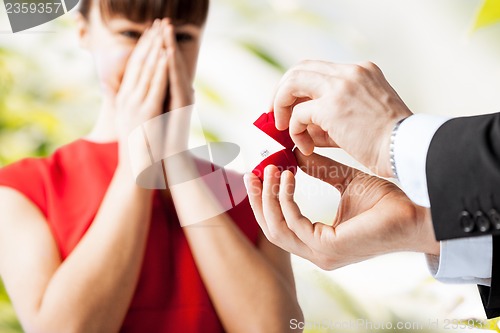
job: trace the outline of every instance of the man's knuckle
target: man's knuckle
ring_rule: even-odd
[[[361,66],[366,69],[366,70],[371,72],[380,71],[379,67],[374,63],[370,61],[366,61],[364,62],[363,62],[359,65]]]
[[[352,73],[354,77],[358,79],[361,78],[362,78],[369,74],[369,70],[362,65],[360,64],[356,65],[353,65],[351,68]]]
[[[300,81],[303,71],[300,69],[293,69],[293,70],[289,72],[288,78],[286,82],[286,84],[293,86],[294,85]]]
[[[348,80],[341,80],[341,81],[337,83],[337,88],[341,96],[345,95],[350,94],[354,91],[355,87],[355,84],[352,82]]]

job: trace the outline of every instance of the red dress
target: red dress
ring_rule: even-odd
[[[175,333],[204,332],[223,332],[222,326],[197,269],[188,244],[174,210],[171,205],[166,206],[157,190],[154,195],[152,217],[145,256],[139,281],[131,304],[120,332]],[[0,186],[8,186],[21,192],[41,210],[49,225],[63,260],[70,254],[90,226],[96,214],[117,166],[118,146],[117,142],[101,144],[80,139],[59,149],[48,158],[28,158],[10,165],[0,170]],[[228,212],[235,222],[252,243],[256,245],[258,234],[258,227],[247,199]]]

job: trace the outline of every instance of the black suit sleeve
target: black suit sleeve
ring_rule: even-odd
[[[434,229],[437,240],[444,240],[456,238],[479,236],[490,234],[500,235],[500,113],[485,115],[452,119],[441,126],[432,139],[427,157],[426,166],[427,181]]]
[[[431,205],[431,211],[435,233],[438,240],[444,240],[456,238],[480,236],[489,234],[493,235],[493,251],[491,287],[479,286],[479,290],[487,317],[491,318],[500,316],[500,137],[500,113],[485,115],[452,119],[441,126],[432,139],[427,157],[426,170],[429,196]]]

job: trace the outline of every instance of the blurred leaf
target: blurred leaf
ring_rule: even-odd
[[[210,130],[204,129],[203,130],[203,134],[207,142],[220,142],[220,138],[219,137],[216,133],[216,132]]]
[[[273,56],[262,47],[257,45],[254,43],[246,41],[240,41],[239,44],[246,50],[258,58],[262,61],[267,64],[281,73],[286,73],[287,68],[282,64]]]
[[[492,319],[487,320],[475,319],[471,319],[461,320],[460,323],[468,327],[473,327],[478,328],[484,330],[488,330],[496,332],[500,332],[500,329],[498,325],[500,321],[500,318],[494,318]]]
[[[500,22],[500,0],[485,0],[477,16],[474,26],[474,30],[494,24]]]
[[[208,84],[205,82],[201,80],[197,80],[195,86],[196,90],[198,91],[213,104],[221,107],[225,105],[225,101],[223,97],[214,89]]]
[[[9,299],[6,292],[5,288],[1,280],[0,281],[0,303],[4,302],[8,302],[9,300]]]
[[[12,306],[3,284],[0,279],[0,332],[5,333],[22,333],[23,331]]]

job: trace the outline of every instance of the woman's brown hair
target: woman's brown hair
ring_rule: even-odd
[[[174,24],[187,24],[189,23],[201,26],[205,23],[208,14],[209,0],[81,0],[80,6],[79,10],[85,18],[89,17],[91,7],[94,1],[98,2],[97,4],[104,19],[115,16],[122,16],[132,21],[141,23],[153,21],[155,19],[170,18]]]

